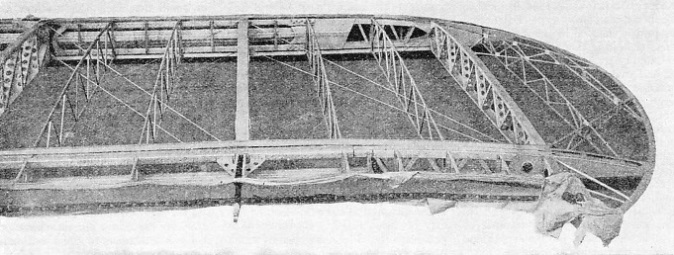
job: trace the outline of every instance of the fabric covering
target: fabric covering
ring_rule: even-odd
[[[611,208],[607,206],[600,200],[590,196],[589,192],[578,177],[570,173],[559,173],[546,178],[541,196],[535,213],[537,231],[558,238],[563,226],[567,223],[572,223],[577,229],[574,244],[579,245],[583,240],[587,233],[591,233],[601,239],[606,247],[619,233],[623,216],[623,211],[616,208]]]

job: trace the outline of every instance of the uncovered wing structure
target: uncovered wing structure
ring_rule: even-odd
[[[623,84],[590,61],[548,44],[505,31],[459,22],[407,16],[338,15],[272,16],[241,15],[237,16],[100,18],[0,20],[0,68],[2,75],[0,102],[0,214],[7,216],[116,211],[132,208],[159,209],[254,203],[315,203],[331,201],[387,201],[417,199],[488,201],[532,201],[540,207],[552,195],[573,206],[582,207],[596,200],[606,210],[623,212],[636,202],[648,184],[654,168],[655,144],[651,126],[641,105]]]

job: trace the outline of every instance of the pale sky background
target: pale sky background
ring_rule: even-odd
[[[0,0],[0,17],[23,17],[30,14],[40,17],[130,16],[184,15],[365,13],[422,16],[469,22],[502,29],[544,41],[582,56],[612,73],[634,93],[646,110],[654,129],[657,143],[657,165],[651,184],[637,204],[627,212],[621,233],[608,248],[603,248],[598,238],[588,237],[583,245],[577,249],[572,246],[574,228],[566,226],[559,240],[535,234],[532,214],[485,208],[457,208],[431,217],[426,208],[391,204],[364,205],[352,203],[332,205],[280,206],[243,206],[239,225],[231,224],[231,207],[222,207],[183,211],[131,213],[99,215],[28,218],[0,218],[0,254],[78,254],[131,252],[216,253],[220,252],[241,254],[256,253],[434,253],[515,254],[528,253],[633,254],[674,253],[674,193],[671,188],[674,177],[671,169],[674,144],[672,129],[674,62],[674,21],[674,4],[670,1],[501,1],[471,0],[449,1],[342,1],[338,2],[257,0],[253,1],[176,1],[164,0],[128,1],[88,1],[84,0],[54,1]]]

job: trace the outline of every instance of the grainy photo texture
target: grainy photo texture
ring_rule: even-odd
[[[66,2],[56,10],[21,2],[1,1],[0,10],[19,10],[1,14],[0,25],[0,238],[4,253],[302,253],[526,253],[663,251],[663,247],[610,248],[626,230],[627,215],[647,190],[657,170],[655,136],[651,113],[641,103],[650,96],[633,92],[632,85],[583,54],[531,34],[522,34],[490,20],[463,18],[418,9],[449,8],[449,3],[429,1],[407,10],[402,7],[385,10],[364,9],[380,5],[413,5],[406,1],[328,4],[339,10],[329,11],[310,2],[270,1],[266,9],[251,9],[240,3],[206,3],[180,1],[119,4],[86,2],[76,8]],[[456,4],[467,11],[498,13],[497,7],[511,8],[513,13],[559,12],[567,17],[584,18],[593,5],[510,1],[491,5]],[[617,32],[593,35],[620,41],[620,30],[609,25],[602,28]],[[551,28],[522,16],[521,21],[539,31]],[[625,14],[620,4],[603,8]],[[649,11],[660,2],[652,1],[642,7]],[[509,226],[526,230],[510,233]],[[629,57],[618,60],[631,65]],[[519,15],[504,15],[515,21]],[[460,236],[468,228],[473,234]],[[621,52],[631,56],[642,52]]]

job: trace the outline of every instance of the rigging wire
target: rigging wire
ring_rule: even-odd
[[[202,127],[196,123],[189,119],[166,103],[159,99],[157,99],[158,102],[165,106],[170,110],[180,117],[187,121],[206,134],[211,137],[218,141],[223,141],[213,135]],[[119,76],[128,82],[144,92],[150,96],[152,96],[151,94],[140,86],[129,79],[121,73],[103,61],[102,64]],[[75,44],[78,48],[82,49],[81,45]],[[134,69],[137,70],[141,67]],[[158,59],[153,61],[159,61]],[[148,63],[144,65],[151,64]]]
[[[410,114],[403,109],[397,107],[362,93],[340,84],[336,83],[332,81],[328,81],[331,83],[343,89],[354,93],[376,102],[383,105],[407,114]],[[483,142],[482,140],[461,132],[455,129],[442,125],[438,124],[438,126],[449,131],[456,133],[462,136],[479,142]],[[269,59],[291,68],[311,76],[315,76],[311,73],[306,71],[278,60],[275,59],[268,56],[263,56]]]
[[[134,108],[124,101],[116,96],[106,89],[92,81],[94,85],[110,96],[114,99],[121,103],[132,111],[138,115],[143,118],[146,118],[146,116],[139,112]],[[181,140],[174,136],[174,135],[163,128],[161,126],[157,125],[159,129],[165,132],[165,133],[179,142],[183,142]],[[57,61],[74,71],[76,71],[76,69],[72,67],[63,61],[57,59]],[[85,77],[81,74],[79,75],[89,81],[91,81],[89,78]]]
[[[499,142],[496,139],[473,128],[454,119],[433,109],[428,108],[430,111],[461,126],[466,128],[485,137],[486,137],[495,142]],[[349,69],[330,60],[325,60],[328,62],[344,70],[365,80],[390,92],[395,93],[395,91],[368,78]],[[420,106],[422,106],[418,103],[414,103]]]

